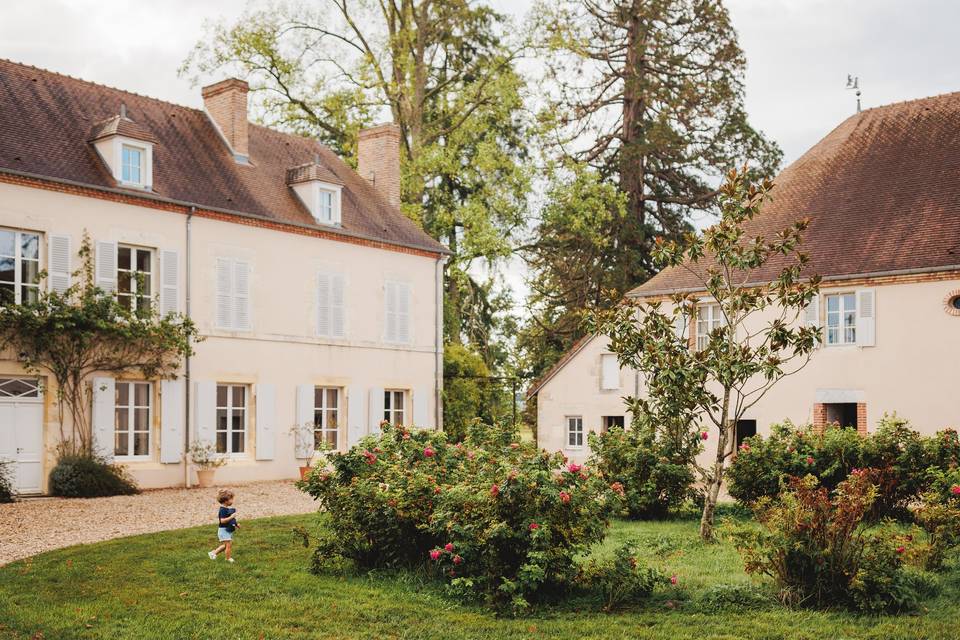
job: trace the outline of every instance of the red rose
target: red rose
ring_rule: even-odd
[[[960,495],[960,485],[953,485],[951,488],[951,493],[954,495]]]
[[[814,458],[810,456],[809,455],[806,459],[806,463],[809,465],[815,464],[814,463]]]
[[[574,474],[578,473],[582,468],[582,466],[578,464],[574,463],[570,463],[567,467],[568,472]]]
[[[900,546],[896,548],[896,552],[899,554],[901,554],[905,552],[905,550],[906,550],[904,546]]]
[[[500,490],[498,485],[497,484],[493,484],[490,489],[490,492],[491,496],[496,497],[498,496]]]
[[[438,486],[434,488],[434,494],[440,494],[441,492],[441,488]]]
[[[565,491],[561,491],[559,494],[561,501],[565,504],[569,503],[571,498],[570,494]]]
[[[442,553],[438,550],[436,549],[429,551],[429,556],[432,560],[437,561]]]
[[[457,565],[461,564],[463,560],[461,556],[459,555],[455,555],[452,559],[453,563]]]
[[[435,453],[433,449],[429,446],[424,448],[423,453],[424,456],[430,458],[428,457],[433,457]]]
[[[445,551],[450,552],[451,552],[455,549],[453,544],[448,542],[444,547]]]
[[[701,439],[705,441],[706,440],[708,439],[709,435],[707,431],[703,431],[700,435],[701,435]]]
[[[678,583],[678,579],[676,575],[674,575],[676,574],[672,575],[670,579],[670,583],[673,585],[675,585]]]
[[[529,529],[531,531],[533,531],[539,529],[539,524],[538,524],[535,522],[531,523],[530,522]]]
[[[611,490],[612,490],[620,496],[624,496],[624,486],[619,482],[615,482],[610,485]]]

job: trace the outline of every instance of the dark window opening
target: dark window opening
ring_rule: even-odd
[[[615,427],[624,428],[625,424],[624,416],[602,416],[602,432],[606,433],[610,428]]]
[[[857,415],[857,403],[829,403],[825,405],[825,418],[826,424],[838,424],[844,428],[857,428],[858,424]]]
[[[736,427],[736,448],[738,451],[745,439],[756,435],[757,431],[757,420],[747,419],[749,420],[738,420]]]

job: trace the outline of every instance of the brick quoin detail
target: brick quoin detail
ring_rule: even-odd
[[[866,435],[868,431],[866,403],[857,403],[857,430],[860,435]]]
[[[311,237],[315,237],[324,239],[435,259],[442,254],[425,250],[368,239],[355,237],[268,220],[208,210],[197,207],[194,212],[195,216]],[[189,213],[189,207],[164,201],[101,190],[91,187],[51,182],[36,178],[0,173],[0,182],[93,198],[124,204],[183,214]]]
[[[821,434],[824,432],[826,425],[826,417],[827,413],[825,404],[821,403],[815,403],[813,410],[813,429],[815,433]]]

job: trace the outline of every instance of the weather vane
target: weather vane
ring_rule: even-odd
[[[861,113],[861,100],[860,102],[861,91],[859,85],[859,78],[848,74],[847,79],[846,85],[846,89],[851,89],[855,90],[855,94],[857,99],[857,113]]]

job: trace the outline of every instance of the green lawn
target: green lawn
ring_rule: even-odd
[[[644,541],[651,562],[676,575],[689,596],[677,605],[662,594],[641,609],[615,614],[598,613],[593,602],[573,601],[525,619],[500,619],[478,607],[460,606],[446,599],[436,587],[409,575],[313,576],[306,570],[309,552],[292,540],[291,525],[312,523],[314,516],[294,516],[247,522],[237,538],[236,565],[210,561],[204,554],[213,544],[211,527],[148,535],[50,552],[0,568],[0,638],[63,640],[74,638],[144,639],[227,638],[405,638],[444,639],[483,638],[637,638],[756,639],[807,638],[812,640],[950,638],[960,637],[960,570],[942,575],[943,593],[919,615],[875,618],[832,612],[792,611],[773,605],[750,609],[709,610],[698,599],[711,584],[748,582],[734,550],[726,545],[701,546],[696,540],[696,523],[689,521],[662,523],[616,523],[608,542],[596,553],[606,553],[621,539],[637,536]]]

